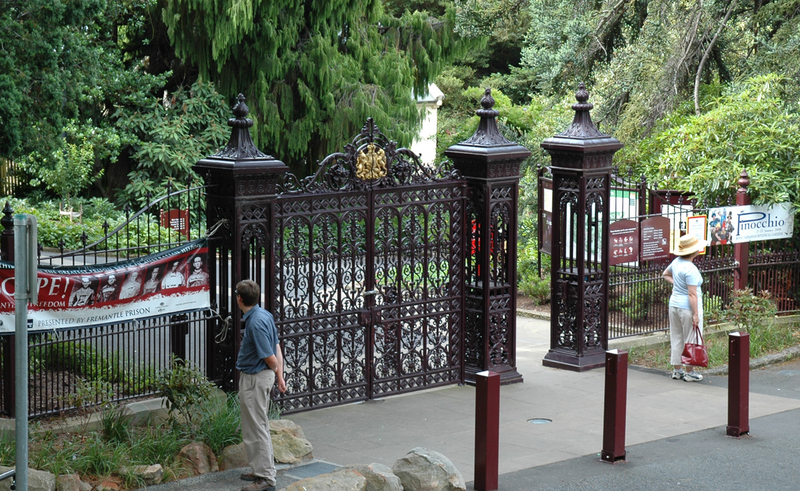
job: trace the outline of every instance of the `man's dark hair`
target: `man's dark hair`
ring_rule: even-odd
[[[257,302],[260,296],[260,288],[258,284],[251,280],[243,280],[236,285],[236,292],[241,298],[244,305],[248,307],[254,306]]]

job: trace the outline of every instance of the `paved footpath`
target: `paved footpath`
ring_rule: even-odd
[[[751,371],[750,421],[751,437],[736,439],[725,436],[727,417],[727,376],[708,376],[699,384],[672,380],[664,372],[631,368],[628,377],[626,439],[627,462],[613,465],[598,461],[602,443],[604,373],[603,369],[579,373],[543,367],[541,361],[549,348],[549,322],[518,317],[517,364],[525,382],[501,387],[500,456],[500,490],[602,490],[606,489],[759,490],[800,490],[800,361]],[[426,447],[445,454],[470,482],[474,476],[474,386],[451,386],[368,402],[308,412],[287,416],[302,427],[307,438],[311,441],[317,461],[308,466],[279,469],[279,489],[307,475],[328,472],[337,465],[378,462],[389,466],[416,446]],[[181,490],[235,491],[245,483],[238,479],[238,470],[147,488],[154,491]],[[548,418],[551,424],[531,424],[529,419]]]

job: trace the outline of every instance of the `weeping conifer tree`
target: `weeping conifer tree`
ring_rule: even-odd
[[[424,94],[428,84],[447,63],[481,40],[464,40],[454,34],[455,13],[451,8],[439,19],[422,12],[407,12],[398,18],[384,13],[380,0],[166,0],[164,19],[177,55],[199,67],[201,78],[214,82],[222,93],[232,99],[239,91],[244,93],[256,124],[252,132],[259,146],[287,163],[295,173],[306,174],[327,154],[340,150],[371,116],[388,136],[404,146],[411,143],[420,118],[413,94]]]

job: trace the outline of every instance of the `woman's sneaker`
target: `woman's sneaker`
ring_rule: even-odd
[[[682,369],[680,370],[673,370],[671,377],[672,379],[676,380],[680,380],[684,378],[686,372]]]
[[[690,371],[692,372],[686,372],[683,377],[683,380],[687,382],[699,381],[703,380],[703,376],[695,371]]]

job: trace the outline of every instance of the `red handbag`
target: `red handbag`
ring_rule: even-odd
[[[694,336],[698,341],[698,343],[691,343],[687,340],[681,357],[681,361],[683,365],[702,367],[708,367],[708,356],[707,351],[702,334],[700,331],[699,326],[695,326],[689,337],[691,340]]]

